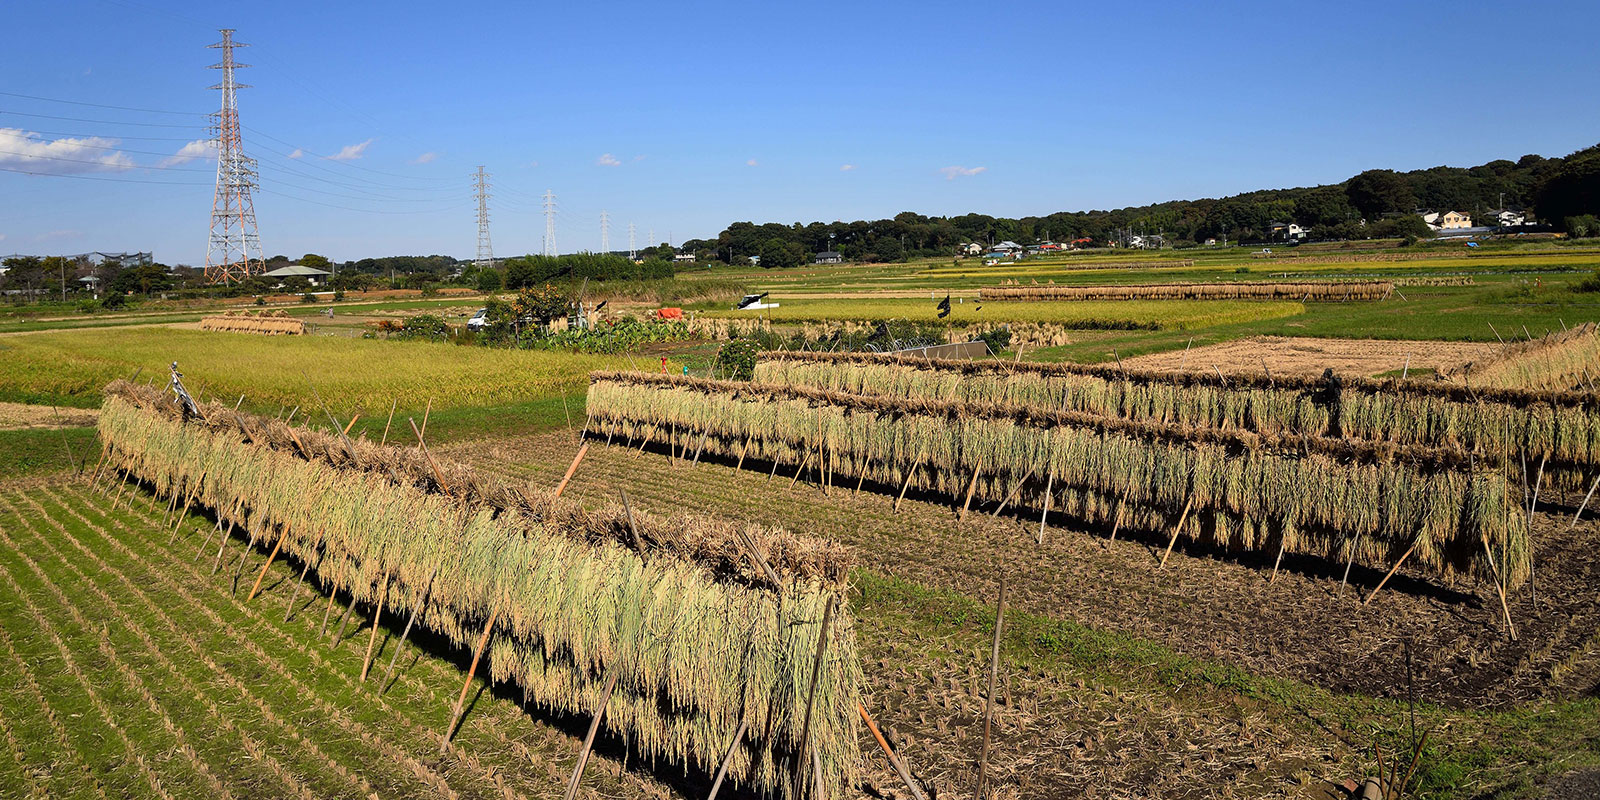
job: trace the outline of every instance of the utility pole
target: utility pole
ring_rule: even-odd
[[[257,187],[256,160],[243,155],[236,91],[249,86],[236,83],[234,70],[250,65],[235,63],[233,48],[247,46],[232,41],[233,29],[221,29],[222,41],[207,48],[222,50],[222,61],[209,68],[223,70],[223,81],[209,88],[222,90],[221,110],[213,117],[218,166],[204,275],[209,283],[235,283],[265,271],[258,233],[251,190]]]
[[[600,217],[601,237],[601,242],[600,251],[603,255],[609,253],[609,217],[608,212],[602,210]]]
[[[555,218],[557,207],[553,190],[547,190],[543,197],[543,212],[546,218],[546,225],[543,254],[547,256],[553,256],[557,255],[555,232]]]
[[[480,165],[475,173],[475,194],[477,202],[477,218],[478,226],[477,249],[474,267],[480,270],[492,268],[494,264],[489,226],[489,215],[487,201],[490,196],[487,191],[490,185],[487,181],[488,176],[484,171],[484,167]]]

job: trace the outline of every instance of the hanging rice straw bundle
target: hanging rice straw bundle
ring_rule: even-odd
[[[984,301],[1077,300],[1285,300],[1335,302],[1382,300],[1393,291],[1393,282],[1374,280],[1304,280],[1291,282],[1232,281],[1228,282],[1032,286],[1010,285],[985,287],[980,290],[980,299]]]
[[[640,541],[636,550],[621,507],[590,510],[547,493],[528,494],[482,479],[460,465],[439,466],[454,494],[441,492],[432,470],[414,452],[359,443],[348,449],[333,435],[207,407],[207,420],[183,420],[174,404],[154,390],[119,382],[108,388],[99,426],[112,463],[152,486],[200,485],[198,503],[254,532],[284,534],[282,552],[316,566],[314,576],[325,587],[404,616],[422,602],[417,622],[462,647],[472,647],[491,616],[499,620],[485,659],[490,680],[520,685],[535,705],[561,714],[593,714],[608,675],[618,675],[603,724],[651,758],[707,772],[715,769],[740,721],[765,734],[738,748],[728,777],[762,797],[802,799],[816,789],[807,782],[798,798],[789,779],[799,752],[812,655],[821,636],[827,636],[829,658],[819,680],[808,745],[821,757],[824,794],[841,797],[854,782],[860,759],[855,724],[862,680],[846,601],[848,560],[842,548],[767,529],[687,516],[660,518],[635,511]],[[743,535],[757,541],[784,585],[774,588],[752,567],[737,541]],[[823,631],[823,609],[831,600],[837,607]]]
[[[880,486],[907,479],[919,490],[960,498],[970,485],[978,501],[999,503],[1022,484],[1020,503],[1046,507],[1045,487],[1050,486],[1049,506],[1081,521],[1110,526],[1122,502],[1124,526],[1164,532],[1183,516],[1182,536],[1234,550],[1260,549],[1284,535],[1289,550],[1328,558],[1346,557],[1353,546],[1357,561],[1384,569],[1416,542],[1415,562],[1437,573],[1489,573],[1481,542],[1487,538],[1514,586],[1527,576],[1529,559],[1526,514],[1495,462],[1452,448],[1207,428],[1000,404],[871,396],[794,386],[726,382],[639,373],[593,373],[588,406],[599,434],[621,427],[660,442],[660,431],[672,426],[706,436],[706,450],[732,459],[747,439],[767,457],[798,467],[823,444]]]

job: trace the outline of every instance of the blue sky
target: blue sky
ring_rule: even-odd
[[[1586,88],[1600,71],[1596,3],[1086,4],[1046,3],[681,3],[161,2],[157,0],[65,0],[9,5],[0,75],[0,169],[75,174],[36,176],[0,171],[0,253],[152,250],[166,264],[203,262],[215,161],[176,157],[205,136],[206,113],[216,110],[216,27],[236,27],[242,62],[240,104],[246,151],[261,162],[262,190],[255,201],[266,254],[322,253],[338,260],[397,254],[473,255],[476,239],[470,173],[481,163],[491,173],[493,241],[498,257],[540,251],[544,228],[538,197],[552,189],[559,204],[557,243],[562,252],[600,248],[599,214],[610,212],[612,248],[625,248],[630,221],[640,242],[713,236],[730,221],[783,222],[887,217],[897,213],[1027,215],[1335,182],[1363,169],[1470,165],[1532,152],[1555,157],[1600,141],[1600,108]],[[178,113],[156,113],[51,102],[60,100]]]

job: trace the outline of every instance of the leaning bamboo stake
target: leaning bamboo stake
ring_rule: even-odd
[[[1113,529],[1108,540],[1108,545],[1115,542],[1118,533],[1123,519],[1123,512],[1125,507],[1127,495],[1127,490],[1124,490],[1115,511]]]
[[[360,418],[361,414],[358,412],[352,416],[348,423],[344,427],[342,433],[343,436],[348,437],[348,433],[353,427],[357,420]]]
[[[502,609],[497,607],[488,622],[475,648],[473,658],[465,681],[454,707],[449,724],[442,738],[439,755],[443,755],[449,750],[449,745],[461,716],[464,705],[479,663]]]
[[[1383,578],[1362,603],[1363,607],[1369,605],[1372,600],[1400,568],[1406,560],[1416,548],[1415,542],[1412,546],[1407,549]]]
[[[920,466],[920,463],[914,463],[908,472],[898,496],[893,506],[893,511],[897,513],[912,480],[916,472]]]
[[[331,616],[331,611],[335,604],[337,592],[337,587],[330,591],[328,604],[325,609],[325,614],[319,629],[318,638],[320,639],[325,635],[329,620]]]
[[[357,598],[352,590],[349,604],[346,609],[342,614],[339,626],[333,641],[333,647],[338,647],[342,642],[344,633],[346,629],[348,621],[353,612],[354,608],[357,603]]]
[[[380,447],[385,446],[392,422],[395,410],[397,406],[397,397],[392,400],[391,408],[380,443]]]
[[[725,778],[732,759],[748,728],[748,719],[742,716],[740,722],[719,765],[710,791],[706,800],[715,800]]]
[[[1600,475],[1597,475],[1574,516],[1568,528],[1569,531],[1576,526],[1582,514],[1595,492],[1597,487],[1600,487]]]
[[[1050,510],[1053,493],[1053,465],[1048,472],[1047,483],[1045,490],[1043,506],[1041,513],[1038,531],[1036,538],[1038,544],[1042,545],[1044,541],[1044,535],[1046,528],[1047,518]]]
[[[863,705],[858,703],[858,713],[878,744],[885,754],[892,767],[911,793],[914,800],[928,800],[927,795],[913,777],[908,767],[890,746],[874,721],[868,714]]]
[[[250,602],[258,592],[265,576],[280,550],[287,535],[287,528],[282,528],[277,541],[262,568],[247,597],[246,604]]]
[[[813,453],[808,451],[805,457],[801,462],[794,475],[788,488],[792,490],[803,473],[806,467],[810,462]]]
[[[566,471],[563,477],[555,491],[554,496],[558,499],[562,494],[572,478],[576,470],[586,454],[589,447],[589,442],[584,442]]]
[[[390,573],[386,568],[381,581],[382,587],[380,593],[378,603],[375,605],[371,632],[363,663],[360,682],[364,683],[369,672],[381,619],[382,610],[386,602]]]
[[[430,397],[427,404],[422,425],[418,433],[418,439],[420,445],[425,435],[427,426],[431,413],[432,398]]]
[[[1515,642],[1518,637],[1510,615],[1503,584],[1490,547],[1487,536],[1480,534],[1480,538],[1485,550],[1486,557],[1489,562],[1495,578],[1495,585],[1509,633]]]
[[[1361,537],[1358,531],[1352,542],[1346,566],[1337,595],[1341,596],[1346,586],[1360,542]]]
[[[1280,546],[1274,564],[1273,573],[1269,579],[1269,583],[1273,583],[1278,575],[1280,564],[1286,548],[1287,537],[1280,533]]]
[[[825,607],[814,658],[807,699],[806,710],[804,715],[799,743],[796,751],[795,766],[793,775],[794,797],[803,796],[801,781],[803,764],[809,743],[809,733],[814,707],[817,686],[824,661],[830,626],[836,600],[836,596],[830,595]]]
[[[187,495],[182,511],[178,515],[173,525],[173,529],[169,537],[169,545],[175,538],[177,532],[181,526],[194,499],[195,493],[198,489],[198,479],[195,486]],[[203,474],[200,480],[203,480]]]
[[[1006,584],[1003,573],[1001,574],[991,661],[991,665],[985,707],[982,746],[978,770],[977,786],[975,790],[975,797],[981,799],[986,797],[987,775],[987,762],[990,746],[993,706],[996,682],[999,664],[999,653],[1002,634]]]
[[[978,480],[981,472],[981,459],[973,470],[973,474],[965,495],[965,499],[958,515],[958,524],[964,521],[969,509],[975,489]]]
[[[301,574],[286,610],[283,622],[287,624],[293,615],[294,609],[298,602],[298,596],[305,583],[306,579],[311,568],[311,561],[308,559],[304,564]]]
[[[736,465],[736,471],[741,468],[750,442],[753,435],[747,435],[744,443],[741,448]]]
[[[567,787],[565,800],[574,800],[596,736],[604,714],[618,679],[618,672],[613,669],[603,690],[598,708],[592,720]]]
[[[1029,470],[1001,503],[991,515],[997,519],[1007,506],[1018,497],[1029,479],[1031,478],[1034,472],[1034,468],[1030,466]]]
[[[391,658],[383,683],[380,687],[380,692],[390,684],[399,655],[418,616],[420,611],[425,605],[431,590],[431,585],[436,573],[430,575],[420,598],[414,606]]]
[[[420,450],[429,464],[440,487],[447,495],[450,494],[450,489],[444,478],[442,471],[439,466],[432,458],[427,449],[421,433],[413,419],[407,418],[418,437],[418,442]]]
[[[1167,547],[1160,562],[1160,568],[1164,568],[1190,511],[1192,507],[1193,495],[1191,494],[1187,500],[1178,522],[1174,527]]]

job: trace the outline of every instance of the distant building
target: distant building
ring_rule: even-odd
[[[687,253],[678,253],[674,255],[673,260],[676,263],[692,263],[696,261],[695,253],[689,252]]]
[[[978,243],[967,243],[957,246],[957,255],[976,256],[983,254],[984,250],[983,246]]]
[[[824,251],[816,254],[814,260],[814,264],[840,264],[844,262],[844,258],[841,253],[830,251]]]
[[[1421,215],[1424,221],[1433,231],[1461,229],[1473,227],[1471,217],[1463,212],[1452,211],[1438,212],[1429,210]]]
[[[314,287],[321,285],[331,273],[327,271],[296,264],[290,265],[263,273],[263,277],[276,280],[279,286],[288,278],[297,277],[306,278],[310,285]]]
[[[1267,227],[1270,237],[1279,240],[1298,240],[1306,238],[1308,230],[1293,222],[1278,222],[1274,221],[1268,223]]]
[[[1012,241],[1007,240],[995,245],[991,248],[991,252],[1009,253],[1023,251],[1024,247]]]
[[[1492,217],[1500,227],[1520,227],[1528,224],[1525,212],[1506,209],[1503,209],[1489,212]]]

